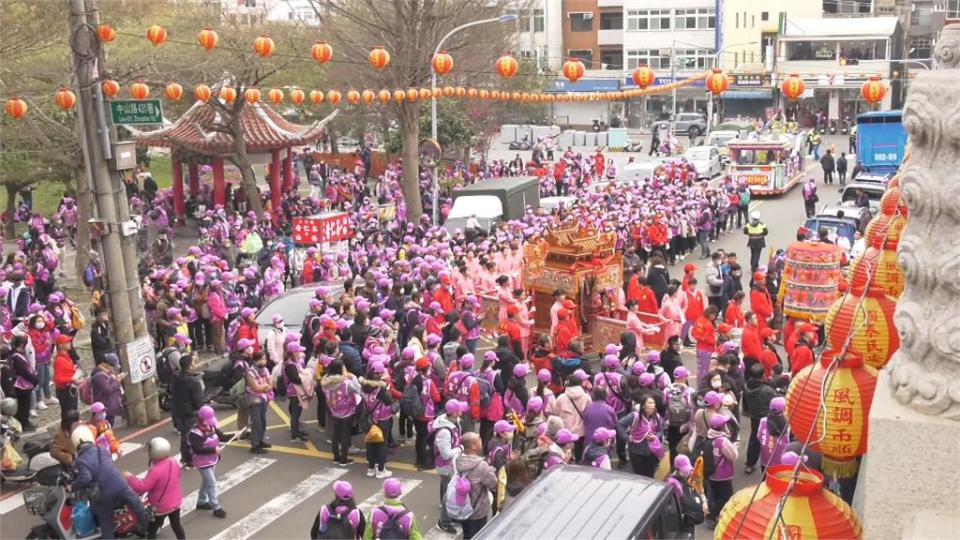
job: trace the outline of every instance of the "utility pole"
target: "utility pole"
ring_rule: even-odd
[[[100,241],[107,298],[118,352],[125,373],[131,374],[131,359],[127,357],[127,345],[136,340],[135,326],[144,327],[144,313],[137,286],[136,253],[132,254],[133,275],[128,277],[128,266],[125,262],[121,215],[129,216],[126,199],[115,196],[118,190],[122,191],[119,181],[119,173],[111,168],[110,160],[115,156],[110,137],[110,124],[106,116],[100,80],[104,67],[100,41],[96,36],[96,0],[70,0],[70,41],[74,73],[79,91],[78,101],[85,155],[94,195],[95,213],[102,226]],[[144,385],[131,382],[129,376],[123,379],[128,422],[141,426],[160,419],[158,400],[155,389],[145,398]],[[131,276],[134,284],[133,288],[129,286]]]
[[[670,136],[672,136],[675,130],[676,117],[677,113],[677,89],[675,85],[672,90],[672,110]],[[671,72],[671,85],[676,81],[676,62],[677,64],[675,44],[676,46],[676,40],[673,40],[671,44],[671,53],[670,58]]]

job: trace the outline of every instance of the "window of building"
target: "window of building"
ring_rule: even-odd
[[[946,19],[960,19],[960,0],[948,0],[947,3],[946,15]]]
[[[529,13],[524,12],[519,14],[517,19],[519,32],[529,32],[531,28],[531,23]]]
[[[600,56],[601,68],[609,70],[623,70],[623,51],[619,49],[616,50],[600,50]]]
[[[533,59],[535,56],[534,51],[526,49],[522,49],[519,51],[519,55],[521,59]]]
[[[600,13],[600,30],[619,30],[623,28],[623,19],[622,12],[618,12],[614,13]]]
[[[769,13],[770,12],[764,11],[762,12],[761,13],[761,21],[768,21],[769,19]]]
[[[712,50],[706,49],[676,49],[676,70],[701,70],[708,69],[713,67],[714,54]],[[744,51],[744,61],[746,59]]]
[[[735,14],[735,28],[739,28],[739,12],[738,12],[736,13]]]
[[[909,58],[920,59],[927,59],[931,57],[932,51],[932,40],[927,37],[911,38],[908,53]]]
[[[651,10],[628,10],[627,15],[627,30],[632,31],[645,31],[668,30],[671,28],[670,20],[672,12],[668,9],[653,9]]]
[[[931,24],[932,6],[928,4],[927,5],[914,3],[910,18],[910,25],[915,26],[921,25],[924,26],[928,26]]]
[[[592,24],[593,22],[593,13],[569,13],[570,27],[570,32],[588,32],[593,30]]]
[[[593,64],[593,51],[590,49],[568,49],[567,52],[567,58],[575,58],[580,60],[584,64],[585,68],[590,69]]]
[[[642,65],[646,65],[655,70],[670,69],[670,49],[644,49],[642,50],[627,50],[626,57],[627,69],[632,70]]]
[[[751,15],[751,27],[755,27],[755,15]]]
[[[533,9],[533,32],[544,32],[545,27],[544,10],[542,9]]]
[[[715,13],[713,8],[699,8],[697,9],[677,9],[675,13],[675,29],[713,29],[715,26]]]

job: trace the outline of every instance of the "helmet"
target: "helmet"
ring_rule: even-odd
[[[18,405],[16,399],[11,397],[7,397],[0,400],[0,412],[5,416],[12,416],[16,415],[18,409]]]
[[[93,444],[95,440],[95,436],[91,428],[86,425],[80,425],[74,429],[71,435],[71,441],[74,447],[79,450],[80,446],[88,443]]]
[[[160,460],[169,457],[171,452],[171,447],[169,441],[162,437],[153,437],[148,443],[148,457],[152,460]]]

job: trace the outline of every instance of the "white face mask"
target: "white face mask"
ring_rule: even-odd
[[[721,386],[721,382],[719,381],[713,380],[715,381],[711,381],[711,387],[715,389],[719,389]]]
[[[34,324],[34,328],[38,329],[42,329],[45,327],[45,323],[43,322],[38,322]]]

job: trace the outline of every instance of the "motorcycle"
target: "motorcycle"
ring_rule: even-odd
[[[14,469],[0,469],[0,483],[12,482],[17,483],[26,483],[35,482],[49,486],[55,483],[60,470],[60,464],[49,454],[53,442],[48,440],[44,442],[27,441],[23,446],[22,453],[26,458],[26,464]],[[5,453],[9,444],[18,439],[20,426],[16,419],[4,417],[0,423],[0,447]]]
[[[61,472],[55,486],[40,486],[28,489],[23,494],[26,510],[32,515],[39,515],[44,523],[32,527],[27,539],[89,540],[101,538],[101,533],[98,527],[90,535],[78,536],[73,529],[73,507],[77,496],[68,489],[71,479],[69,474]],[[113,520],[116,538],[124,538],[134,535],[137,524],[136,514],[127,506],[121,505],[114,509]]]
[[[525,151],[530,150],[532,146],[529,140],[529,136],[525,135],[521,141],[514,141],[508,144],[508,148],[511,150]]]
[[[631,142],[626,145],[624,149],[627,152],[642,152],[642,142]]]
[[[841,125],[841,134],[847,135],[849,133],[850,127],[850,119],[849,117],[845,117]]]

